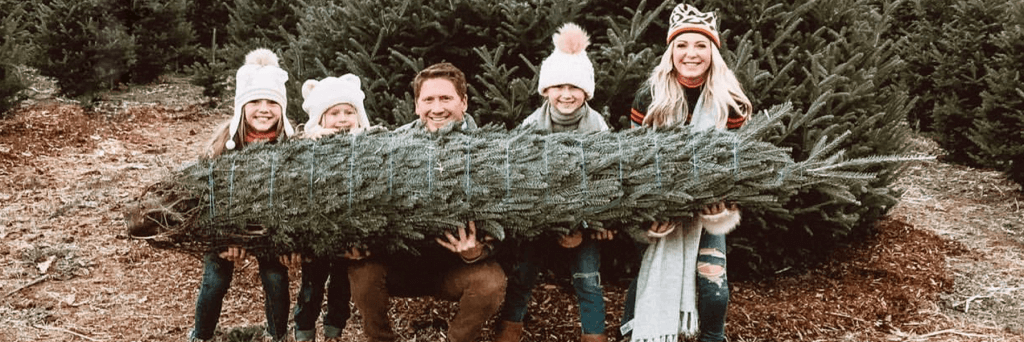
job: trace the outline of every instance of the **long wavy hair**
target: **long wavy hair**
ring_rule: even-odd
[[[735,75],[727,66],[717,46],[709,43],[711,50],[711,64],[706,72],[705,85],[700,96],[704,99],[702,108],[697,108],[698,115],[714,115],[715,128],[725,128],[731,110],[746,118],[752,114],[752,106]],[[677,81],[678,73],[674,68],[672,52],[672,44],[669,44],[659,63],[654,69],[646,82],[647,89],[651,90],[652,100],[643,122],[643,126],[656,127],[684,123],[689,115],[688,110],[688,101],[695,101],[699,99],[687,99],[682,85]]]
[[[203,145],[199,156],[206,158],[214,158],[220,156],[226,149],[225,144],[230,139],[234,141],[239,150],[247,145],[244,140],[249,125],[245,121],[244,113],[240,118],[241,122],[239,123],[237,131],[234,137],[229,137],[229,129],[231,120],[225,121],[216,128],[207,143]],[[274,129],[277,133],[277,137],[275,141],[279,142],[288,139],[282,112],[282,117],[277,122]]]

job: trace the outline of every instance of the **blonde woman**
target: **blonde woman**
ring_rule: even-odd
[[[726,273],[726,252],[725,235],[739,223],[740,213],[735,205],[717,203],[705,207],[695,217],[684,222],[652,222],[646,232],[651,244],[646,246],[639,274],[628,292],[621,331],[624,335],[631,334],[631,341],[675,341],[680,335],[689,336],[699,334],[699,341],[723,341],[725,320],[729,298],[729,289]],[[672,11],[667,39],[668,47],[643,88],[638,92],[631,111],[632,126],[653,129],[674,125],[692,125],[696,129],[735,129],[743,125],[752,112],[751,104],[733,73],[726,65],[719,50],[721,45],[714,12],[702,12],[691,5],[680,4]]]

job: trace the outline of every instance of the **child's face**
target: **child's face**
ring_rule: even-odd
[[[677,73],[684,78],[691,79],[695,79],[702,78],[709,69],[712,57],[711,42],[709,38],[703,34],[691,32],[687,32],[679,35],[672,41],[672,58],[674,67]]]
[[[277,102],[265,99],[261,99],[248,102],[243,106],[243,112],[247,125],[258,132],[264,133],[273,130],[277,124],[281,120],[282,112],[282,108]]]
[[[333,128],[341,130],[348,131],[359,127],[359,116],[355,107],[350,104],[342,103],[333,106],[327,109],[322,115],[320,124],[324,128]]]
[[[586,97],[585,92],[580,88],[567,84],[563,84],[545,88],[543,94],[547,100],[559,113],[566,114],[570,114],[576,111],[584,104]]]

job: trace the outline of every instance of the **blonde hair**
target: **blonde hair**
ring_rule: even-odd
[[[231,120],[228,120],[218,126],[214,131],[209,141],[205,144],[200,152],[200,157],[207,158],[216,158],[223,154],[227,149],[225,145],[228,140],[233,140],[238,149],[244,148],[246,145],[244,138],[248,129],[248,125],[245,121],[245,117],[243,114],[238,125],[238,130],[232,138],[229,135]],[[282,113],[282,119],[279,119],[275,125],[275,130],[277,133],[276,141],[283,141],[287,139],[287,134],[285,128],[284,116]]]
[[[725,129],[730,111],[734,111],[745,118],[750,116],[752,109],[750,101],[744,93],[735,75],[727,66],[717,46],[710,44],[712,60],[705,77],[705,84],[700,96],[704,99],[703,107],[695,110],[702,115],[714,115],[715,128]],[[678,73],[675,69],[672,57],[673,48],[670,43],[659,63],[654,69],[646,82],[647,88],[651,90],[652,100],[642,125],[656,127],[685,123],[688,116],[688,101],[695,101],[699,99],[687,99],[683,87],[677,80]]]

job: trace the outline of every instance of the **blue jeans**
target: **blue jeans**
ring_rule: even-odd
[[[229,288],[233,275],[234,265],[231,261],[221,258],[216,253],[209,253],[204,256],[204,274],[196,305],[194,329],[191,337],[203,340],[212,338],[222,309],[223,299]],[[289,307],[288,273],[287,268],[274,258],[257,258],[259,265],[259,272],[265,295],[265,312],[267,319],[267,333],[276,340],[282,339],[286,333]]]
[[[725,337],[724,329],[729,299],[729,289],[726,271],[726,244],[725,235],[712,235],[704,231],[701,236],[697,261],[698,311],[700,335],[698,340],[702,342],[715,342],[724,341]],[[624,305],[623,324],[633,319],[636,299],[637,285],[637,279],[634,278],[628,290]],[[704,266],[721,266],[721,273],[705,272]],[[638,244],[638,249],[642,256],[648,245]]]
[[[349,303],[351,295],[347,270],[347,262],[342,260],[316,259],[311,262],[302,264],[302,278],[294,312],[295,330],[295,341],[314,341],[316,334],[316,322],[321,313],[321,306],[325,292],[326,282],[327,306],[323,322],[325,338],[338,337],[344,329],[351,314]]]
[[[599,271],[600,267],[600,241],[585,237],[580,245],[573,249],[571,264],[572,282],[575,289],[579,306],[583,334],[603,334],[605,329],[605,309]],[[528,304],[539,273],[544,244],[535,242],[527,242],[514,264],[509,276],[504,306],[500,314],[501,320],[516,322],[520,322],[524,320]]]

